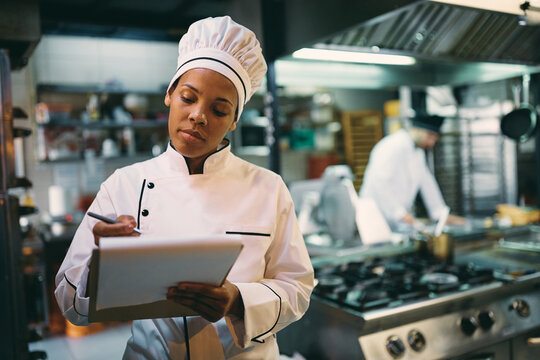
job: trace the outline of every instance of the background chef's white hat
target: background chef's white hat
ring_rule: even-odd
[[[229,79],[236,87],[239,101],[238,116],[242,113],[243,107],[259,87],[266,72],[267,66],[263,56],[261,46],[254,33],[245,27],[236,23],[228,16],[223,17],[207,18],[193,23],[179,41],[179,53],[177,70],[170,83],[167,92],[178,78],[184,73],[193,68],[207,68],[220,73]]]

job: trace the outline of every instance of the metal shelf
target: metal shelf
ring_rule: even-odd
[[[69,93],[97,93],[120,94],[136,94],[159,95],[165,95],[166,91],[166,87],[153,90],[132,90],[115,86],[91,85],[71,85],[49,84],[37,84],[37,92],[46,92]]]
[[[72,127],[90,129],[106,129],[129,128],[139,129],[146,128],[157,128],[166,127],[169,121],[162,121],[146,119],[144,120],[136,120],[126,124],[117,123],[105,121],[99,121],[87,123],[84,123],[76,119],[60,121],[53,121],[46,123],[39,123],[38,126],[45,127]]]

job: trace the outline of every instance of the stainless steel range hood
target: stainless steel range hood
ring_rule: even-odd
[[[298,28],[307,24],[298,25],[289,22],[290,31],[294,44],[287,49],[292,52],[301,47],[307,47],[368,52],[376,52],[414,56],[418,62],[414,67],[386,67],[388,75],[384,86],[401,85],[458,85],[490,81],[517,76],[527,72],[531,73],[540,71],[540,25],[521,26],[517,14],[454,5],[437,1],[423,1],[409,2],[389,11],[389,1],[381,0],[374,4],[351,5],[342,12],[356,11],[358,18],[362,18],[366,12],[351,7],[371,7],[375,9],[387,9],[384,13],[378,13],[351,26],[346,25],[341,30],[335,25],[333,34],[307,41],[306,35],[302,41],[298,41],[299,35],[293,34],[298,30],[307,35],[308,30]],[[343,24],[351,24],[351,15],[344,15]],[[515,2],[518,12],[520,0],[507,0],[507,2]],[[334,25],[337,19],[331,19]],[[513,67],[504,65],[518,65]],[[293,13],[288,15],[294,17]]]
[[[315,45],[328,47],[367,48],[376,47],[390,51],[411,55],[426,60],[481,62],[494,62],[533,65],[540,65],[540,26],[520,26],[516,15],[457,6],[430,1],[422,1],[375,18],[320,41]]]

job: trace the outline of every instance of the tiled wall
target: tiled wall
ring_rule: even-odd
[[[177,51],[177,43],[131,40],[108,39],[72,36],[55,36],[47,35],[42,38],[33,55],[35,67],[36,84],[74,85],[104,85],[112,82],[127,90],[139,90],[152,91],[161,89],[166,86],[176,69]]]

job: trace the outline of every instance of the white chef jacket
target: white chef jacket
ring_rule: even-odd
[[[445,210],[446,205],[435,179],[427,165],[424,149],[417,148],[406,130],[401,129],[385,137],[377,143],[371,152],[364,176],[359,196],[374,199],[390,226],[395,227],[404,215],[411,212],[418,191],[420,191],[429,216],[433,219],[438,219]]]
[[[291,197],[281,177],[270,171],[247,162],[233,155],[228,144],[205,160],[203,174],[190,175],[185,159],[169,145],[167,151],[156,158],[116,170],[102,185],[89,210],[113,218],[123,215],[132,215],[137,221],[137,225],[145,235],[171,235],[188,236],[231,233],[240,234],[244,247],[227,278],[238,287],[245,308],[243,320],[230,314],[213,324],[198,316],[187,318],[191,359],[277,359],[279,355],[275,333],[301,317],[308,308],[310,296],[314,284],[313,269],[296,218]],[[56,298],[65,317],[75,325],[88,325],[89,298],[85,297],[88,269],[92,251],[95,247],[92,229],[98,220],[85,216],[76,233],[62,265],[56,277]],[[183,318],[137,320],[133,322],[132,333],[125,350],[124,359],[184,359],[186,355]]]

